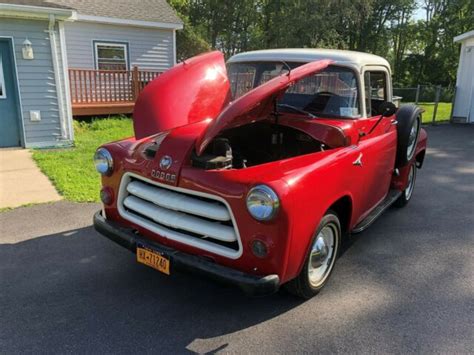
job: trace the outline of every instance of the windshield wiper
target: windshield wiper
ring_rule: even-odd
[[[319,118],[313,114],[309,112],[294,106],[287,104],[278,103],[277,106],[278,107],[290,109],[296,112],[301,113],[309,117],[309,118],[314,119]]]

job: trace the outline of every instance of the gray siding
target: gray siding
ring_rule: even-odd
[[[50,42],[48,32],[48,21],[42,21],[0,18],[0,36],[13,37],[17,68],[25,132],[24,143],[26,147],[45,146],[54,146],[61,142],[61,128],[58,102]],[[22,56],[22,43],[27,37],[32,43],[35,58],[31,60],[24,60]],[[37,122],[30,121],[30,110],[41,110],[41,121]],[[61,87],[65,87],[61,76]]]
[[[103,24],[99,24],[82,22],[66,22],[65,27],[68,64],[70,68],[74,68],[95,69],[93,40],[104,41],[127,42],[129,50],[130,65],[145,69],[164,71],[173,65],[174,52],[173,43],[173,30],[143,28]]]

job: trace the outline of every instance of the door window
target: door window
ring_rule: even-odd
[[[6,97],[6,92],[4,76],[3,64],[2,60],[2,56],[0,54],[0,99],[5,99]]]
[[[375,116],[380,114],[379,109],[380,105],[387,100],[387,76],[386,72],[380,71],[366,71],[364,75],[365,87],[365,95],[367,115],[369,117]]]

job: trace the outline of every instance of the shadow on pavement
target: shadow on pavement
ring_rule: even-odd
[[[0,257],[2,261],[2,307],[7,306],[3,311],[2,321],[9,324],[3,328],[2,344],[8,349],[19,351],[27,349],[58,349],[79,352],[114,352],[118,349],[124,352],[140,352],[152,349],[161,350],[183,350],[196,338],[210,338],[234,332],[265,321],[285,312],[301,303],[298,299],[284,293],[280,293],[264,298],[249,298],[237,290],[193,275],[177,273],[168,277],[135,262],[135,255],[101,237],[90,227],[49,236],[45,236],[15,244],[0,245]]]

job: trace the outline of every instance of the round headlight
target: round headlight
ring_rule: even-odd
[[[96,169],[100,174],[105,175],[109,175],[113,170],[113,160],[112,156],[109,151],[104,148],[99,148],[96,152],[94,156],[94,162]]]
[[[269,187],[265,185],[257,185],[250,190],[247,196],[246,202],[249,213],[256,219],[262,221],[267,221],[271,219],[275,216],[278,211],[280,202],[278,197],[276,193]]]

